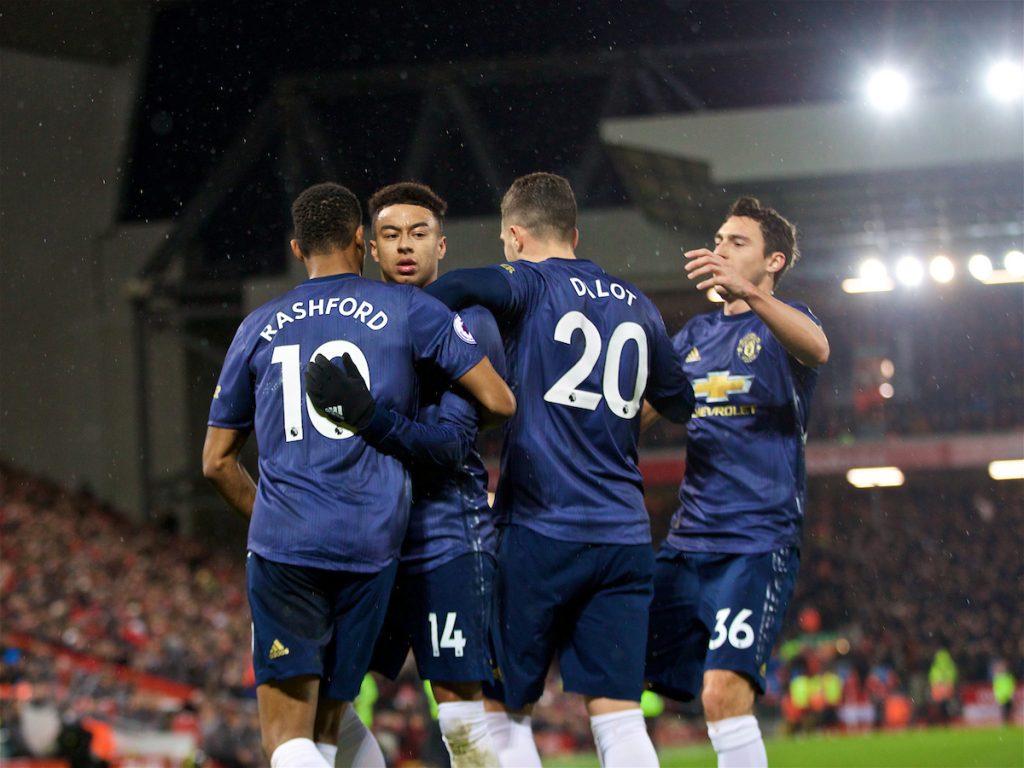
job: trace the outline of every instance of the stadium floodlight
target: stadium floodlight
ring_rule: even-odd
[[[990,477],[995,480],[1003,480],[1024,479],[1024,459],[1018,459],[1014,460],[1004,460],[994,461],[989,464],[988,469]]]
[[[880,112],[892,112],[900,109],[908,102],[910,95],[910,82],[904,74],[893,68],[886,67],[875,71],[868,79],[866,87],[867,99],[870,105]]]
[[[879,387],[879,392],[880,396],[884,399],[891,399],[894,395],[894,389],[893,385],[889,382],[883,382]]]
[[[870,257],[861,262],[858,268],[858,277],[847,279],[842,282],[842,290],[850,294],[892,291],[894,287],[893,280],[888,276],[885,264],[878,258]]]
[[[968,262],[968,270],[971,275],[980,282],[984,282],[992,276],[993,270],[993,266],[990,259],[984,254],[980,253],[976,253],[971,256]]]
[[[929,272],[933,280],[939,283],[949,283],[955,275],[955,265],[946,255],[938,255],[933,257],[929,264]]]
[[[880,363],[880,373],[885,379],[889,379],[893,377],[895,371],[895,367],[893,361],[887,358],[883,358]]]
[[[1004,265],[1007,272],[1016,277],[1024,276],[1024,252],[1017,250],[1011,250],[1004,255]]]
[[[985,79],[987,89],[990,95],[1000,101],[1007,102],[1012,102],[1020,99],[1024,90],[1024,70],[1019,63],[1009,60],[1003,60],[994,63],[990,66]]]
[[[904,475],[898,467],[893,466],[873,467],[851,468],[846,475],[847,482],[858,488],[887,487],[895,487],[902,486],[904,482]]]
[[[924,276],[924,268],[920,260],[913,256],[907,255],[900,258],[896,264],[895,269],[896,278],[902,284],[908,287],[916,287],[922,283]]]

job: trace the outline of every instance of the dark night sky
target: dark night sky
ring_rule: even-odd
[[[1006,52],[1020,55],[1022,4],[1013,0],[844,2],[823,0],[811,2],[645,0],[641,2],[377,3],[360,6],[304,0],[262,2],[197,0],[157,7],[121,208],[121,219],[135,220],[179,215],[223,153],[246,127],[278,78],[303,74],[312,82],[330,73],[405,67],[414,79],[426,65],[462,62],[468,73],[482,61],[561,53],[572,59],[601,51],[624,51],[650,46],[776,40],[771,52],[746,55],[742,49],[678,62],[673,71],[711,109],[851,98],[860,73],[886,57],[913,67],[924,89],[955,91],[977,76],[978,57]],[[599,78],[518,87],[493,85],[468,91],[476,109],[503,156],[503,169],[515,174],[541,169],[563,172],[580,155],[594,130],[606,83]],[[420,94],[372,91],[336,99],[329,92],[318,95],[308,120],[321,124],[329,140],[348,160],[346,181],[361,195],[395,178],[419,113]],[[494,206],[478,193],[482,181],[455,137],[426,181],[447,190],[452,215],[484,213]],[[244,181],[249,207],[280,211],[280,146],[268,151],[265,167],[253,169]],[[583,203],[606,205],[627,202],[610,165],[600,174],[599,194]],[[651,106],[633,97],[619,114],[650,114]],[[232,216],[210,227],[223,233],[247,228]],[[242,239],[261,236],[249,226]]]

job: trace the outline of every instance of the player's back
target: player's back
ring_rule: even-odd
[[[506,432],[496,506],[509,523],[524,525],[548,537],[572,541],[633,544],[650,541],[649,520],[644,506],[641,477],[637,466],[638,414],[649,389],[662,394],[687,388],[660,317],[652,302],[631,284],[612,276],[590,261],[579,259],[549,259],[540,263],[518,262],[503,265],[512,288],[513,309],[505,319],[504,333],[511,385],[519,407]]]
[[[229,352],[211,411],[210,425],[242,429],[253,424],[258,443],[260,476],[249,536],[249,548],[268,559],[300,565],[362,571],[378,571],[396,556],[407,524],[410,491],[406,471],[398,460],[382,454],[317,412],[305,395],[302,374],[307,362],[321,354],[334,359],[349,353],[367,380],[376,402],[410,417],[415,416],[417,393],[414,367],[417,360],[438,352],[443,358],[451,328],[450,315],[439,303],[408,287],[390,286],[349,274],[311,279],[253,312],[241,325]],[[472,356],[456,366],[463,372],[480,358]]]

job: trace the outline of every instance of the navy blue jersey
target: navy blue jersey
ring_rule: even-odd
[[[482,359],[481,352],[453,313],[436,300],[409,286],[388,286],[350,273],[309,280],[253,312],[241,324],[228,352],[211,407],[209,425],[241,430],[254,427],[259,449],[259,483],[249,531],[249,549],[271,561],[338,570],[377,572],[397,556],[407,527],[410,496],[408,477],[400,461],[381,453],[317,412],[304,392],[304,366],[319,353],[334,360],[349,352],[368,382],[375,400],[399,414],[415,417],[418,394],[415,365],[431,360],[452,379],[462,376]]]
[[[495,506],[500,516],[551,538],[575,542],[634,544],[650,542],[650,529],[637,462],[639,411],[645,397],[668,411],[673,401],[692,401],[692,396],[658,310],[642,292],[587,260],[551,258],[539,263],[520,261],[490,268],[504,274],[512,290],[508,305],[498,318],[503,328],[510,385],[518,400],[517,412],[507,425]]]
[[[451,472],[440,471],[435,467],[414,465],[411,469],[413,498],[409,527],[402,549],[403,570],[414,573],[432,569],[470,552],[496,552],[497,539],[492,512],[487,502],[487,470],[477,450],[472,446],[459,468]],[[436,424],[442,421],[457,425],[468,434],[468,445],[473,446],[478,429],[476,406],[452,392],[450,382],[432,366],[420,368],[421,393],[419,423]],[[505,356],[500,335],[493,316],[485,309],[476,306],[461,310],[460,316],[500,376],[505,376]]]
[[[736,553],[763,553],[800,542],[806,489],[804,450],[809,407],[817,379],[817,370],[804,366],[791,356],[753,311],[730,316],[718,311],[693,318],[672,340],[693,389],[697,402],[688,429],[685,476],[680,491],[680,505],[671,522],[668,545],[684,551]],[[817,322],[810,310],[800,303],[786,302]]]

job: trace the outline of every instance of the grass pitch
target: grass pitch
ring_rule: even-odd
[[[766,742],[769,764],[773,768],[1024,768],[1024,728],[1016,727],[977,729],[937,729],[846,735],[820,735],[771,739]],[[717,762],[713,749],[709,745],[662,749],[660,753],[662,768],[715,768]],[[546,768],[595,768],[598,764],[595,755],[579,755],[568,758],[543,760]]]

